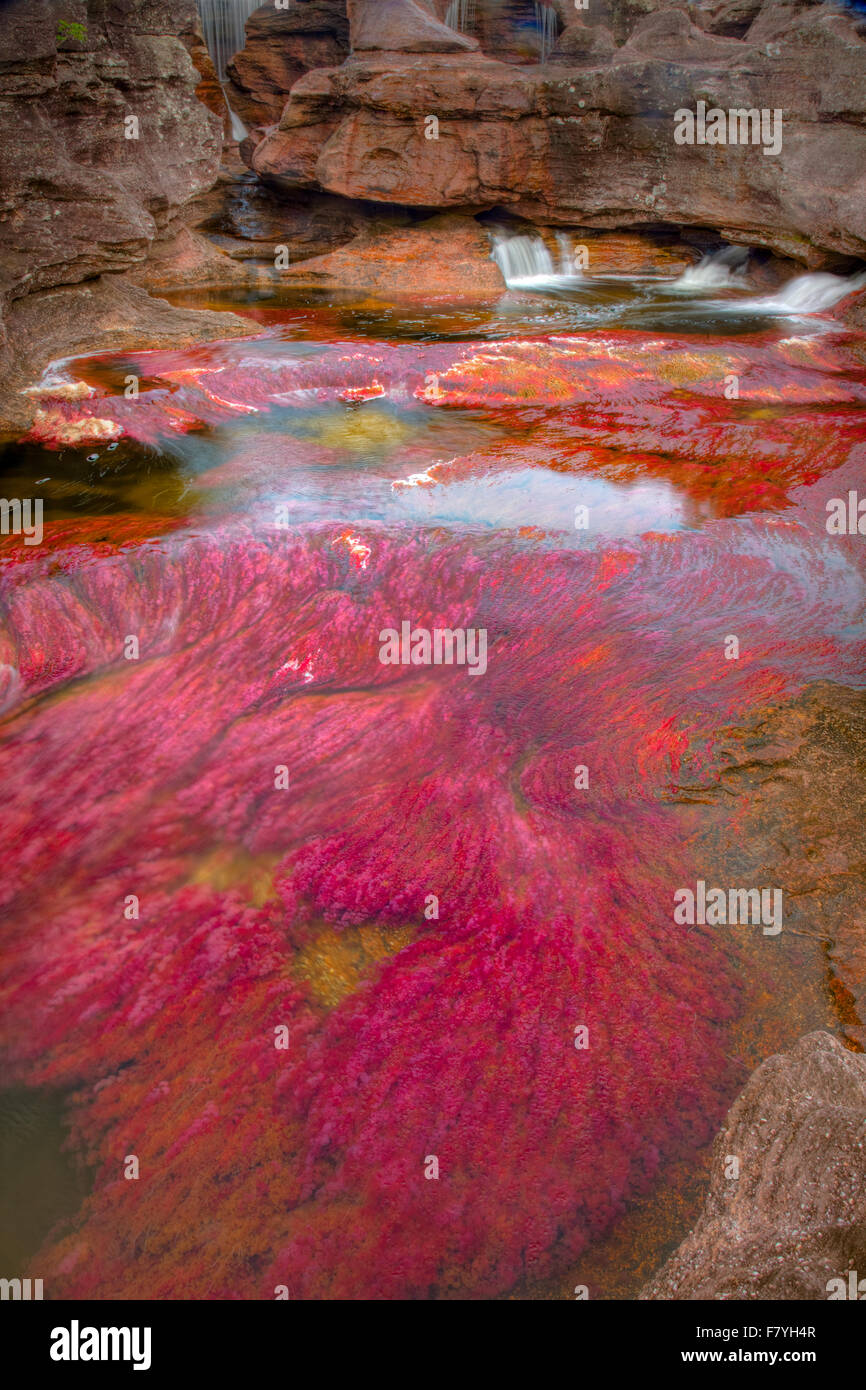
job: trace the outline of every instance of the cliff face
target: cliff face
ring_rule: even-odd
[[[288,9],[276,9],[272,3],[253,12],[246,24],[246,45],[228,65],[229,91],[232,108],[251,126],[278,122],[292,85],[308,70],[341,64],[349,54],[348,25],[345,0],[296,0]]]
[[[199,76],[179,35],[195,23],[194,0],[72,0],[62,8],[46,0],[13,0],[3,6],[0,45],[0,316],[6,321],[12,307],[32,295],[142,263],[154,239],[166,233],[186,202],[209,187],[216,178],[221,150],[221,121],[195,97]],[[20,349],[9,337],[7,321],[0,344],[0,371],[15,371]]]
[[[259,176],[285,189],[320,189],[347,197],[424,207],[485,209],[500,205],[536,220],[609,228],[663,222],[713,227],[732,240],[761,245],[811,266],[839,266],[843,257],[866,257],[866,25],[863,14],[841,4],[743,0],[735,4],[612,0],[579,12],[559,0],[550,62],[527,67],[498,61],[449,32],[435,17],[436,7],[407,0],[350,0],[352,57],[340,66],[311,71],[294,84],[278,126],[245,153]],[[700,103],[725,113],[725,140],[710,144],[697,124],[690,140],[675,140],[677,110],[698,112]],[[737,123],[727,130],[728,111],[766,112],[764,129]],[[438,120],[438,132],[430,134],[429,116]]]

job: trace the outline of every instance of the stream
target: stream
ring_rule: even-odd
[[[288,290],[173,294],[173,303],[246,313],[250,337],[180,349],[91,356],[51,366],[58,393],[26,441],[2,446],[4,495],[44,498],[43,544],[0,539],[0,697],[3,707],[7,1037],[16,1115],[34,1097],[29,1131],[59,1154],[37,1176],[58,1198],[39,1201],[15,1246],[60,1297],[118,1298],[349,1298],[573,1297],[630,1297],[693,1223],[705,1187],[710,1140],[754,1064],[815,1026],[845,1034],[811,916],[782,863],[743,857],[737,797],[718,797],[723,744],[818,682],[866,685],[863,533],[827,529],[835,498],[849,511],[866,456],[866,340],[829,316],[855,281],[808,274],[771,293],[754,286],[742,254],[720,253],[678,277],[585,277],[538,240],[500,235],[493,250],[510,288],[496,304],[423,306]],[[676,921],[675,894],[701,883],[780,892],[783,926]],[[484,632],[485,659],[475,667],[454,635]],[[26,1136],[5,1162],[18,1173],[28,1164]]]

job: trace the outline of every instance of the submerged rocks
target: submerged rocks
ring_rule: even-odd
[[[644,1300],[681,1299],[825,1299],[848,1287],[849,1270],[866,1271],[866,1056],[851,1053],[825,1032],[806,1035],[790,1052],[771,1057],[757,1069],[732,1107],[714,1146],[711,1184],[704,1210],[694,1230],[640,1294]]]

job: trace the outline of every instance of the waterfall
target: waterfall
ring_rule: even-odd
[[[451,0],[444,21],[447,26],[462,33],[468,33],[474,27],[476,15],[476,0]]]
[[[524,235],[510,235],[497,231],[493,236],[493,257],[509,287],[525,287],[549,285],[554,287],[566,280],[573,280],[581,275],[574,265],[574,255],[571,239],[566,233],[557,233],[556,238],[559,250],[559,265],[558,270],[546,244],[540,236]]]
[[[866,288],[866,271],[847,277],[826,273],[812,273],[795,277],[771,295],[738,300],[727,306],[736,313],[777,314],[802,314],[819,313],[834,306],[848,295]],[[749,252],[740,247],[727,247],[705,258],[695,267],[690,267],[671,284],[669,288],[698,291],[745,286],[744,271]]]
[[[540,0],[535,0],[535,15],[540,44],[540,61],[544,64],[549,56],[558,35],[558,25],[556,12],[553,6]]]
[[[748,251],[741,247],[732,247],[728,246],[710,255],[704,256],[698,265],[686,269],[671,286],[672,289],[701,290],[742,285],[745,268],[748,258]]]
[[[574,254],[571,237],[567,234],[562,232],[556,232],[556,239],[559,250],[560,268],[559,273],[563,276],[570,277],[582,275],[582,271],[575,265]]]
[[[227,84],[221,84],[226,105],[229,113],[231,132],[231,136],[233,140],[239,142],[245,139],[249,132],[245,124],[238,114],[233,109],[229,100],[227,90]]]
[[[261,0],[196,0],[206,46],[216,69],[221,86],[226,82],[226,68],[229,61],[245,45],[245,23],[249,15],[260,6]]]
[[[550,253],[540,237],[520,236],[506,236],[494,234],[493,257],[500,269],[508,286],[519,285],[538,280],[550,280],[556,273]]]

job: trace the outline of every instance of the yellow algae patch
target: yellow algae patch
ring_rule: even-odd
[[[384,446],[398,447],[412,434],[412,427],[386,411],[372,408],[368,405],[358,410],[342,410],[338,413],[329,413],[319,421],[312,422],[304,429],[305,437],[314,439],[326,447],[364,453],[373,448],[380,449]]]
[[[192,885],[207,887],[217,892],[236,891],[254,906],[260,907],[275,896],[274,877],[276,869],[283,856],[279,854],[254,856],[241,849],[218,848],[197,862],[189,880]]]
[[[315,1000],[327,1008],[333,1008],[356,990],[375,965],[404,949],[413,940],[416,929],[412,926],[365,925],[341,930],[326,927],[308,944],[301,949],[293,964],[293,974],[307,983]]]
[[[726,374],[735,373],[742,374],[748,370],[748,363],[722,354],[701,354],[678,353],[667,355],[662,355],[652,361],[652,371],[656,377],[674,386],[691,385],[711,379],[723,380]]]

